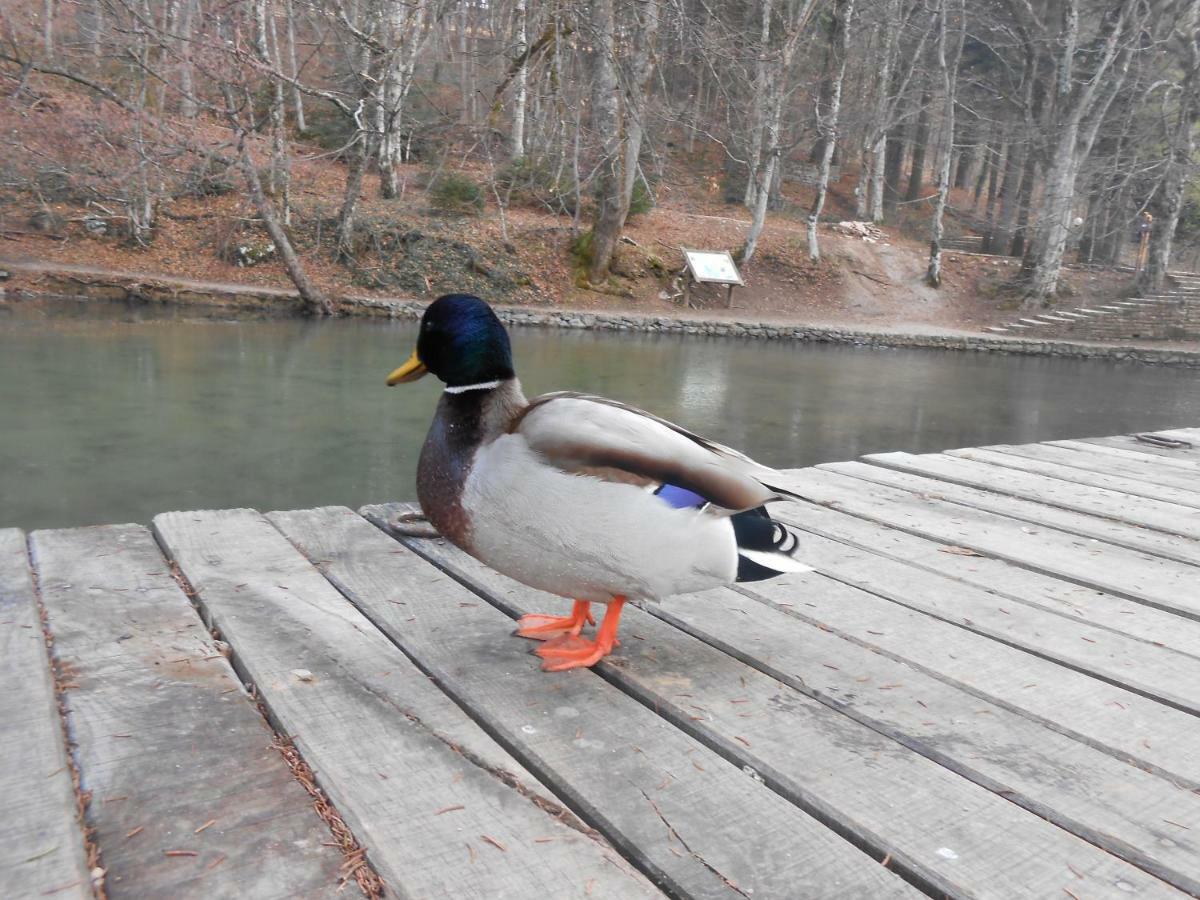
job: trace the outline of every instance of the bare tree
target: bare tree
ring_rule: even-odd
[[[947,51],[951,14],[949,7],[952,0],[941,0],[939,7],[939,20],[937,50],[938,68],[942,78],[943,105],[940,142],[941,162],[937,178],[937,196],[931,228],[930,255],[926,279],[931,286],[940,288],[942,281],[942,251],[943,223],[951,182],[951,163],[954,132],[957,77],[965,36],[965,0],[958,0],[956,7],[958,23],[957,35],[951,48],[951,58],[947,61]]]
[[[782,42],[767,67],[768,110],[765,123],[763,159],[755,172],[751,172],[751,179],[757,179],[755,201],[751,224],[744,242],[737,255],[740,263],[746,265],[753,257],[765,223],[771,185],[774,178],[782,150],[781,139],[781,125],[786,99],[789,93],[788,84],[794,58],[817,0],[787,0],[785,10],[785,27]]]
[[[1200,121],[1200,30],[1197,26],[1198,8],[1195,3],[1190,3],[1173,36],[1182,73],[1179,83],[1168,95],[1175,95],[1177,107],[1174,116],[1174,125],[1168,134],[1166,166],[1162,182],[1161,214],[1152,233],[1149,260],[1141,279],[1142,287],[1157,291],[1162,290],[1171,259],[1174,236],[1183,207],[1185,192],[1189,179],[1196,172],[1196,128]]]
[[[838,136],[842,91],[848,58],[851,25],[854,14],[854,0],[837,0],[834,9],[834,22],[830,37],[831,52],[830,65],[833,70],[827,107],[823,109],[818,105],[817,114],[818,133],[821,139],[821,153],[815,197],[807,219],[807,238],[809,258],[815,261],[820,258],[817,228],[828,190],[832,159]]]

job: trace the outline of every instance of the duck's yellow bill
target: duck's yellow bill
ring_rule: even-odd
[[[387,378],[387,385],[392,386],[417,380],[427,374],[428,370],[419,358],[415,349],[408,360],[401,366],[393,371]]]

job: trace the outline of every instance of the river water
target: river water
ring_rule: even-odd
[[[389,390],[383,379],[412,349],[415,325],[382,321],[187,321],[120,310],[98,317],[91,310],[67,317],[32,304],[0,305],[0,525],[33,528],[148,520],[158,511],[249,506],[263,510],[412,499],[416,458],[441,387],[433,378]],[[780,342],[529,329],[513,332],[516,363],[528,394],[571,388],[607,395],[650,410],[779,467],[800,466],[891,450],[922,452],[962,446],[1111,434],[1200,424],[1200,378],[1195,371],[1121,363],[918,350],[879,350]]]

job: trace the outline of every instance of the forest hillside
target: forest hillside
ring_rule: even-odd
[[[465,288],[502,303],[671,310],[683,300],[682,247],[731,251],[748,283],[734,293],[735,312],[775,318],[973,327],[1069,297],[1103,298],[1161,286],[1168,268],[1195,268],[1200,206],[1194,180],[1200,77],[1197,4],[1069,0],[968,4],[960,0],[592,0],[585,2],[446,0],[80,0],[0,1],[0,256],[215,281],[295,285],[311,312],[328,311],[330,297],[353,292],[419,297]],[[720,314],[726,298],[712,288],[693,293],[695,303]],[[1136,263],[1137,275],[1099,276],[1096,268]]]

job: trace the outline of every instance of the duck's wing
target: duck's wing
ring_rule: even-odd
[[[744,511],[791,494],[770,484],[779,473],[729,448],[641,410],[606,398],[570,392],[559,392],[534,398],[508,429],[521,437],[548,462],[563,470],[594,475],[616,481],[631,481],[652,485],[669,485],[695,493],[713,505],[732,511]]]

